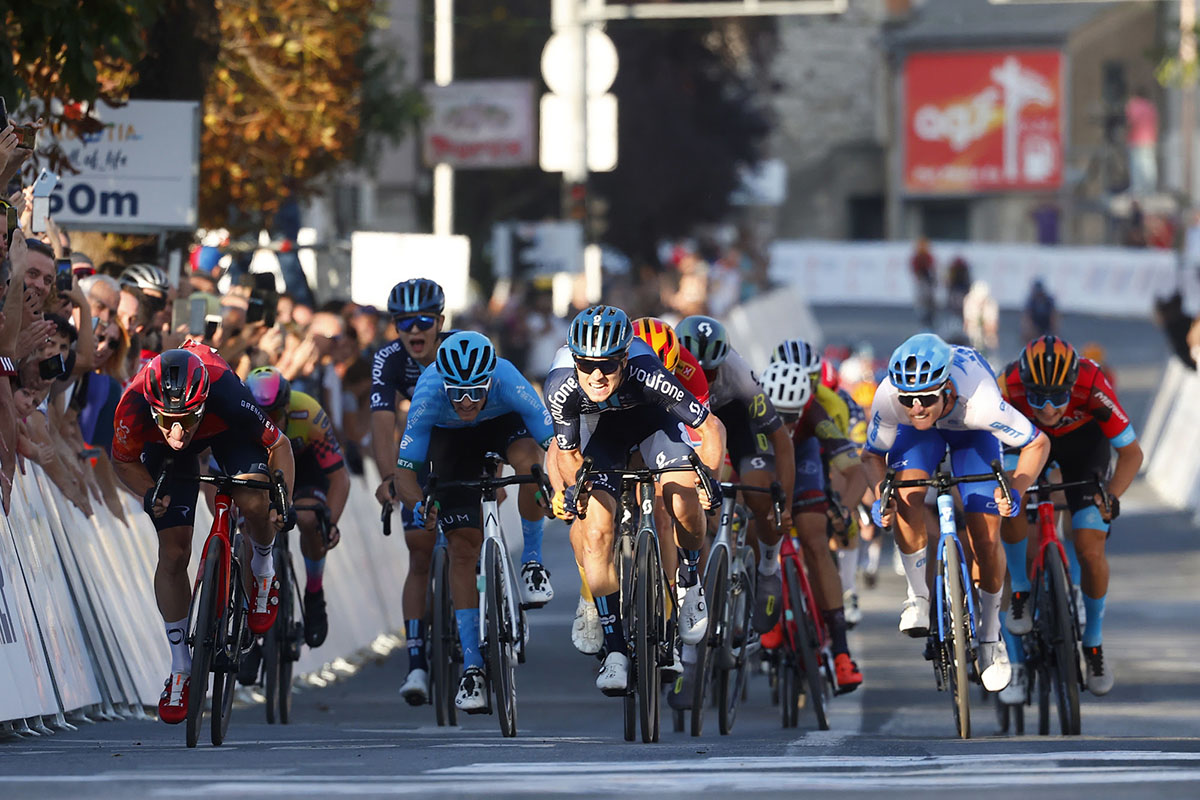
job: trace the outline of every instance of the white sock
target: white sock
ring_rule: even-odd
[[[779,554],[782,543],[782,538],[773,545],[769,546],[761,542],[759,543],[760,557],[758,567],[758,571],[764,575],[775,575],[779,570]]]
[[[981,602],[978,631],[979,642],[994,642],[999,640],[1000,626],[999,616],[1001,600],[1001,592],[992,593],[980,589],[979,593]]]
[[[188,618],[186,617],[176,622],[165,622],[165,629],[171,652],[171,669],[172,673],[182,672],[187,673],[191,670],[191,654],[186,642]]]
[[[908,599],[923,598],[928,598],[929,594],[925,578],[926,566],[926,551],[922,549],[910,555],[899,550],[908,586]]]
[[[259,578],[267,577],[269,578],[274,576],[274,567],[272,555],[273,545],[261,545],[254,541],[252,544],[253,553],[251,563],[251,570],[253,575]]]
[[[859,556],[859,550],[856,546],[852,548],[844,548],[838,552],[839,573],[843,592],[856,592],[856,579]]]
[[[882,538],[877,535],[876,539],[872,540],[868,546],[867,551],[867,571],[871,573],[877,572],[879,568],[882,548]]]

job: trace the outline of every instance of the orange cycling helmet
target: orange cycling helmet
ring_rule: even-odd
[[[641,339],[649,345],[659,357],[668,371],[673,372],[679,360],[680,344],[677,336],[673,328],[661,319],[653,317],[642,317],[633,321],[632,326],[634,336]]]
[[[1019,359],[1019,373],[1021,381],[1026,387],[1047,392],[1054,392],[1072,389],[1079,374],[1079,358],[1074,348],[1064,340],[1052,335],[1047,335],[1035,339],[1027,344]]]

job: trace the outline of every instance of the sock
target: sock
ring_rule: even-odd
[[[926,558],[925,549],[920,549],[916,553],[908,554],[899,551],[908,585],[908,599],[928,598],[929,594],[925,578]]]
[[[594,603],[594,598],[588,585],[583,567],[577,563],[577,565],[581,581],[580,596],[587,602]]]
[[[852,548],[844,548],[838,552],[838,568],[843,592],[856,592],[856,579],[859,556],[859,549],[857,545]]]
[[[1027,551],[1027,539],[1016,543],[1009,543],[1002,540],[1001,542],[1007,559],[1012,591],[1017,592],[1028,592],[1032,589],[1028,572],[1026,559]]]
[[[990,592],[980,589],[979,593],[980,601],[978,624],[979,642],[994,642],[999,640],[999,615],[1001,600],[1001,592]]]
[[[1017,636],[1009,632],[1004,624],[1008,612],[1000,612],[1001,634],[1005,642],[1008,655],[1011,664],[1015,665],[1024,663],[1026,659],[1024,650],[1022,637]]]
[[[191,654],[186,642],[186,637],[188,618],[186,617],[176,622],[165,622],[165,629],[171,652],[171,669],[172,673],[181,672],[190,672],[191,666]]]
[[[272,555],[273,549],[273,544],[263,545],[256,542],[252,542],[253,553],[251,563],[251,570],[253,575],[260,578],[266,577],[269,578],[274,576],[274,567]]]
[[[779,553],[782,543],[782,538],[773,545],[767,545],[761,542],[759,543],[760,556],[758,570],[762,575],[775,575],[779,570]]]
[[[867,556],[866,571],[871,574],[877,573],[879,568],[882,549],[882,538],[878,536],[867,546]]]
[[[848,654],[847,629],[843,606],[830,610],[822,611],[822,615],[831,637],[831,649],[834,654]]]
[[[1106,599],[1106,595],[1099,598],[1092,598],[1084,594],[1083,601],[1086,612],[1086,622],[1082,637],[1082,643],[1084,647],[1099,647],[1102,642],[1102,626]]]
[[[456,609],[455,614],[460,642],[462,648],[463,662],[464,669],[472,667],[482,668],[484,665],[479,646],[479,608],[469,608],[467,609]]]
[[[677,547],[680,559],[680,567],[678,571],[678,584],[685,588],[689,588],[698,582],[698,566],[701,554],[699,550],[689,550]]]
[[[325,557],[315,560],[305,557],[304,559],[306,574],[306,582],[305,593],[312,593],[321,591],[323,586],[323,572],[325,564]]]
[[[1067,537],[1063,537],[1062,544],[1067,555],[1069,572],[1072,584],[1079,587],[1081,583],[1081,565],[1078,559],[1074,543]]]
[[[416,669],[429,670],[424,647],[424,621],[420,619],[410,619],[405,622],[406,636],[406,643],[409,661],[409,671]]]
[[[531,521],[521,518],[521,524],[523,539],[522,564],[532,561],[542,563],[543,519]]]
[[[620,611],[620,594],[617,592],[609,595],[597,597],[595,603],[603,629],[606,649],[610,652],[616,652],[627,654],[627,645],[623,632]]]

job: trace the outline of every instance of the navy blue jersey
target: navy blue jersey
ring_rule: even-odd
[[[396,339],[376,352],[373,360],[370,405],[371,412],[381,410],[395,412],[397,392],[410,401],[418,381],[425,368],[416,359],[411,356],[400,340]],[[439,336],[439,343],[444,340],[455,331],[443,331]]]

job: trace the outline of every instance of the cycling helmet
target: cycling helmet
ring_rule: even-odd
[[[715,370],[723,363],[730,351],[727,332],[723,324],[708,316],[694,315],[684,318],[676,327],[676,333],[682,346],[695,356],[703,370]]]
[[[663,320],[653,317],[641,317],[632,322],[633,335],[645,341],[658,356],[667,370],[673,372],[678,363],[680,348],[679,341],[672,327]]]
[[[889,360],[888,374],[893,384],[901,392],[917,392],[941,387],[949,378],[952,359],[952,350],[944,340],[932,333],[921,333],[910,337],[895,350]]]
[[[837,369],[830,360],[823,360],[820,369],[820,383],[825,386],[835,391],[838,390],[840,384],[839,379],[839,374]]]
[[[1068,342],[1053,335],[1046,335],[1033,340],[1026,345],[1019,359],[1019,373],[1022,383],[1027,387],[1046,393],[1053,393],[1072,389],[1079,374],[1079,359],[1075,350]]]
[[[164,295],[168,293],[170,286],[165,272],[159,267],[149,264],[142,263],[129,266],[123,271],[120,277],[120,282],[122,286],[130,287],[160,293]]]
[[[482,334],[471,331],[465,331],[452,334],[439,346],[435,358],[436,368],[446,386],[465,387],[488,385],[495,371],[497,364],[496,352],[490,340]]]
[[[441,286],[433,280],[421,278],[399,282],[392,290],[388,300],[388,310],[392,317],[417,313],[442,314],[445,303],[445,297]]]
[[[285,409],[290,405],[291,391],[290,383],[277,368],[270,366],[263,366],[251,371],[245,382],[259,406],[270,414]]]
[[[782,362],[802,366],[811,376],[821,371],[822,359],[814,346],[802,339],[797,338],[782,341],[775,349],[770,359],[771,363]]]
[[[760,382],[772,404],[778,411],[785,413],[798,413],[804,409],[813,395],[813,385],[808,371],[802,365],[781,361],[771,362],[761,377]]]
[[[199,357],[185,349],[171,349],[157,356],[147,364],[147,386],[146,397],[153,410],[160,413],[176,415],[195,412],[202,408],[209,393],[210,381],[207,369]]]
[[[585,358],[606,358],[625,354],[634,336],[631,324],[625,312],[613,306],[595,305],[583,310],[572,320],[568,335],[568,346],[574,356]]]

